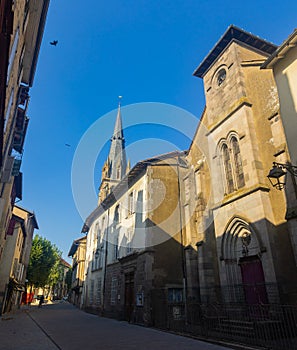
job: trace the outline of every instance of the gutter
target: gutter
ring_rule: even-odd
[[[278,48],[273,54],[269,56],[267,60],[262,64],[261,69],[263,69],[272,68],[277,61],[283,58],[286,53],[293,47],[297,46],[297,27],[293,32]]]
[[[44,0],[43,6],[40,19],[37,37],[36,40],[35,48],[32,63],[32,65],[29,77],[29,86],[32,87],[36,69],[41,43],[44,31],[47,13],[49,5],[50,0]]]

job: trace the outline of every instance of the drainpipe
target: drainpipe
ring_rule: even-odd
[[[185,254],[184,247],[183,228],[182,211],[181,198],[180,179],[180,175],[179,166],[180,168],[179,156],[177,156],[177,162],[178,190],[178,194],[179,212],[180,230],[181,250],[182,265],[183,283],[183,290],[185,305],[185,323],[187,326],[188,322],[188,317],[187,304],[188,306],[187,298],[187,294],[188,290],[187,285],[187,274],[186,267]]]
[[[107,260],[108,254],[108,246],[109,228],[110,227],[109,225],[110,209],[108,209],[107,220],[106,238],[105,254],[104,265],[103,281],[103,285],[102,302],[102,315],[104,315],[105,305],[105,298],[106,280]]]

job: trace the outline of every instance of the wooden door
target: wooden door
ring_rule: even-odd
[[[266,289],[263,269],[261,261],[257,256],[247,257],[241,258],[239,263],[240,265],[245,296],[247,304],[251,305],[256,304],[268,304],[268,299]]]
[[[132,321],[132,316],[134,308],[134,273],[130,273],[125,275],[125,318],[128,322]]]

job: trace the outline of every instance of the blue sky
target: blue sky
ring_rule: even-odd
[[[160,0],[112,0],[106,1],[90,0],[84,5],[78,0],[51,0],[33,88],[30,93],[31,99],[28,113],[30,121],[24,149],[22,169],[24,176],[23,200],[18,204],[35,211],[40,229],[38,233],[55,243],[62,251],[65,259],[74,239],[81,237],[82,220],[74,203],[71,185],[71,165],[76,148],[87,129],[102,116],[108,114],[110,129],[112,133],[119,95],[123,95],[122,106],[147,102],[165,103],[179,107],[199,117],[204,107],[204,95],[202,81],[191,74],[223,34],[229,25],[233,24],[278,45],[292,32],[296,25],[297,1],[242,1]],[[145,128],[137,128],[137,137],[127,129],[127,135],[134,140],[147,139],[128,148],[128,156],[133,163],[149,156],[178,148],[188,148],[188,138],[180,138],[174,145],[171,132],[156,128],[153,132]],[[94,171],[95,188],[99,186],[102,162],[109,148],[105,147],[101,152]],[[123,108],[123,126],[129,109]],[[106,141],[98,131],[98,144]],[[59,41],[56,47],[49,45],[50,41],[55,39]],[[162,142],[152,141],[154,131],[156,140],[162,135]]]

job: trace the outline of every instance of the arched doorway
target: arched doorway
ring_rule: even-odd
[[[222,292],[224,301],[231,302],[243,302],[249,304],[264,304],[268,303],[267,293],[265,283],[265,278],[261,258],[261,242],[259,237],[250,224],[241,218],[235,217],[230,221],[225,230],[222,240],[221,248],[222,278]]]

